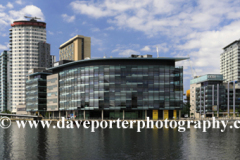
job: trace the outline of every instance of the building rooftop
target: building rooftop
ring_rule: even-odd
[[[43,74],[47,75],[51,75],[53,73],[41,72],[37,72],[35,73],[30,74],[27,76],[41,75],[39,74],[43,75]]]
[[[224,47],[223,49],[225,49],[237,42],[240,42],[240,40],[235,40],[235,41]]]
[[[60,45],[59,49],[61,49],[73,42],[74,40],[79,39],[85,38],[89,38],[91,37],[87,37],[82,35],[76,35],[76,36],[70,39],[61,45]]]
[[[11,25],[12,27],[17,26],[37,26],[46,28],[46,23],[44,22],[38,21],[24,20],[16,20],[18,21],[14,21]]]
[[[157,61],[155,60],[164,61],[162,60],[167,61],[180,61],[190,59],[187,57],[167,57],[151,58],[134,58],[130,57],[128,58],[124,57],[126,58],[103,58],[91,59],[87,59],[76,61],[70,62],[63,64],[53,67],[47,69],[47,70],[51,70],[64,67],[71,66],[76,64],[88,62],[105,61],[122,60],[135,60],[133,61],[142,60],[152,61],[150,60]]]
[[[199,76],[197,77],[191,80],[190,79],[190,84],[194,84],[203,82],[208,81],[223,81],[223,75],[221,74],[205,74],[207,75]]]

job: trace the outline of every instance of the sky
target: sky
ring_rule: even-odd
[[[113,0],[94,0],[86,1],[64,0],[10,0],[10,1],[0,1],[0,52],[9,49],[9,34],[10,24],[15,20],[23,20],[25,15],[29,16],[40,17],[42,21],[47,22],[47,43],[51,43],[51,54],[56,56],[58,61],[59,53],[59,46],[63,43],[76,35],[82,35],[91,37],[91,54],[92,58],[99,58],[105,55],[108,57],[128,57],[132,54],[150,54],[157,58],[156,46],[158,48],[160,57],[190,57],[190,60],[181,61],[176,64],[184,67],[184,87],[185,91],[190,88],[190,80],[194,75],[215,74],[220,74],[220,55],[223,51],[223,48],[232,42],[240,38],[240,1],[228,0],[201,0],[197,1],[191,0]]]

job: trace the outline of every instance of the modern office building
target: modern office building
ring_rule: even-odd
[[[17,106],[20,105],[25,105],[25,83],[27,79],[28,74],[28,70],[32,68],[43,67],[49,67],[52,61],[51,59],[48,59],[50,54],[50,45],[46,43],[46,23],[37,21],[34,17],[30,20],[23,20],[15,21],[11,24],[10,35],[10,50],[12,62],[12,77],[11,94],[9,102],[9,108],[11,107],[11,112],[16,112]]]
[[[3,51],[0,55],[0,112],[2,112],[6,110],[7,110],[7,85],[8,73],[7,69],[8,65],[8,53],[10,52],[6,51]]]
[[[47,99],[46,95],[47,91],[47,75],[51,75],[51,71],[44,70],[46,69],[44,68],[36,68],[29,70],[29,74],[28,79],[26,82],[26,111],[29,112],[37,112],[41,114],[45,114],[43,113],[46,112],[47,108]]]
[[[75,115],[79,118],[98,118],[113,119],[117,118],[134,119],[143,119],[147,116],[154,119],[160,119],[167,118],[171,119],[177,117],[177,111],[182,109],[183,105],[183,67],[175,67],[175,62],[187,59],[188,58],[102,58],[98,59],[89,59],[71,62],[64,62],[60,61],[58,66],[47,69],[52,71],[52,75],[47,75],[47,110],[52,115],[62,116]]]
[[[235,82],[231,83],[224,83],[223,80],[223,75],[221,74],[209,74],[201,76],[195,78],[190,81],[190,102],[191,106],[190,113],[191,117],[196,118],[201,118],[200,114],[203,117],[212,117],[227,116],[231,115],[235,116],[236,115],[232,113],[237,113],[240,108],[240,90],[235,88],[234,90],[234,88]],[[236,108],[236,112],[234,111]]]
[[[86,58],[91,58],[91,39],[90,37],[86,37],[81,35],[76,35],[76,36],[72,38],[66,42],[61,45],[60,44],[59,58],[60,62],[62,60],[71,60],[75,61],[82,60]]]
[[[225,47],[222,49],[224,50],[222,54],[221,52],[220,59],[220,67],[221,73],[223,76],[224,81],[227,82],[238,80],[239,82],[240,78],[240,65],[239,67],[240,59],[240,40],[236,40]]]

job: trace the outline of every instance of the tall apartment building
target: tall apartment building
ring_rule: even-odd
[[[86,37],[81,35],[76,35],[76,36],[72,38],[66,42],[61,45],[60,46],[59,56],[59,60],[71,60],[75,61],[82,60],[86,58],[90,58],[91,56],[91,39],[90,37]]]
[[[38,22],[33,18],[30,20],[25,20],[15,21],[11,24],[10,35],[10,50],[12,62],[12,80],[10,106],[12,112],[16,112],[17,106],[20,105],[25,105],[25,83],[27,79],[28,74],[28,70],[32,68],[38,68],[39,66],[44,67],[50,67],[49,60],[50,56],[50,45],[46,43],[46,22]]]
[[[235,41],[223,48],[224,52],[220,54],[220,66],[221,74],[223,74],[223,78],[225,82],[229,81],[240,80],[240,44],[240,40],[237,40]]]
[[[8,80],[7,68],[8,64],[7,66],[8,61],[7,63],[8,57],[8,51],[3,51],[0,55],[0,112],[7,110],[7,78]]]
[[[50,55],[50,44],[45,42],[41,42],[43,41],[39,42],[38,43],[38,67],[43,67],[48,68],[53,67],[53,65],[55,61],[56,58],[54,57],[56,56]]]

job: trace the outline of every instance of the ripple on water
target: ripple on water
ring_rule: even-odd
[[[24,129],[18,129],[15,123],[7,130],[0,129],[0,159],[132,159],[203,159],[240,159],[240,131],[236,129],[227,129],[223,133],[216,129],[210,129],[204,134],[199,128],[198,130],[191,128],[182,133],[178,132],[177,129],[145,129],[138,133],[136,132],[136,128],[132,129],[98,129],[93,133],[86,129],[42,129],[44,128],[31,129],[28,127]]]

